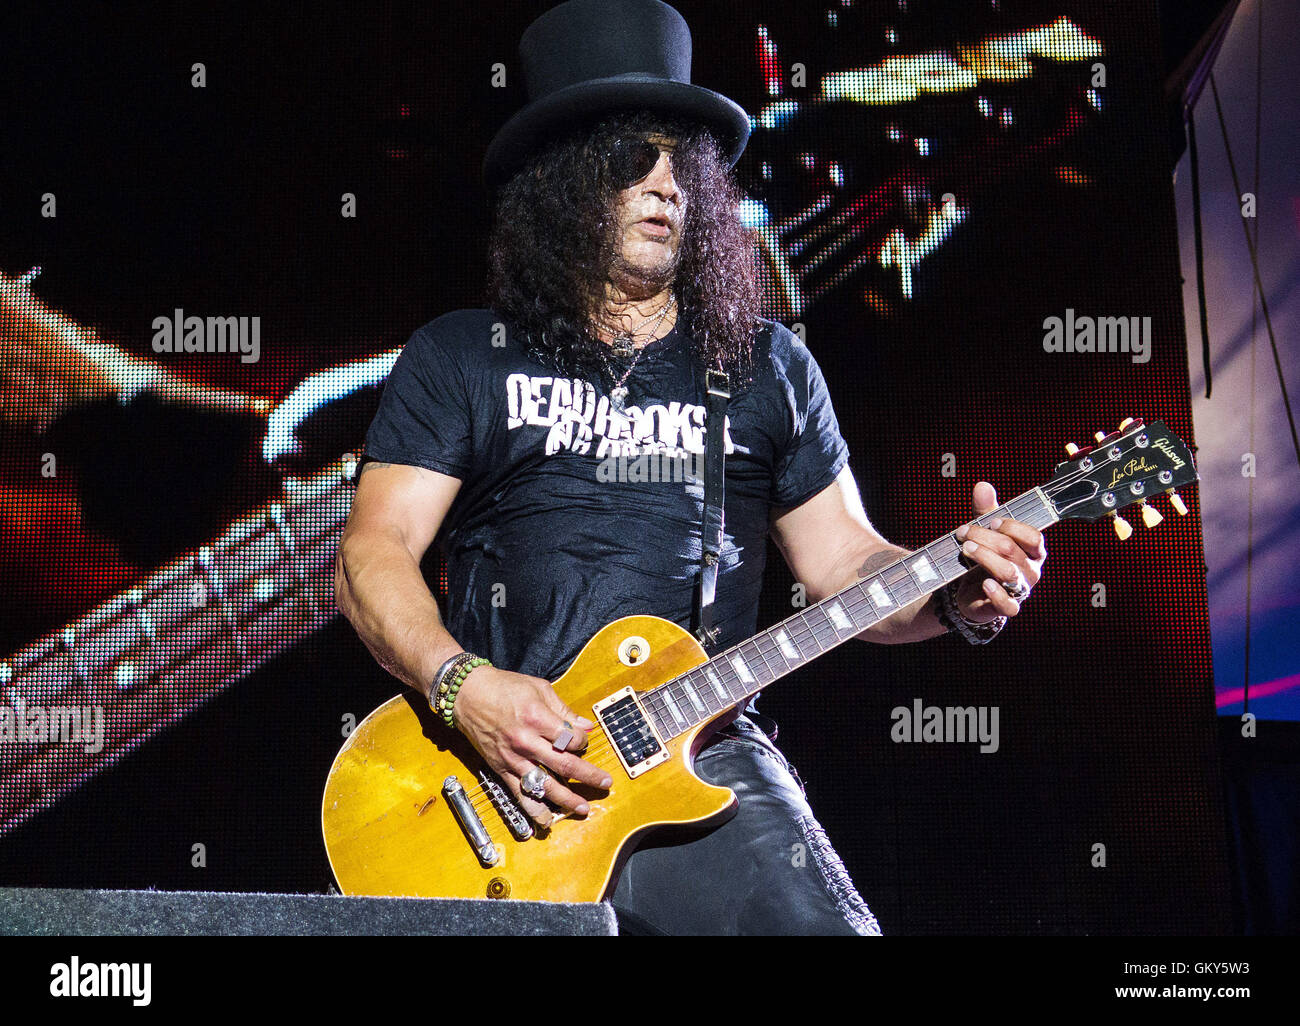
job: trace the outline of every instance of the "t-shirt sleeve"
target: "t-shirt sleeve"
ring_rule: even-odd
[[[386,381],[379,407],[366,435],[363,459],[422,467],[464,480],[472,467],[472,428],[468,390],[452,337],[439,331],[437,321],[416,331],[398,357]]]
[[[789,336],[790,358],[787,366],[786,395],[793,421],[793,429],[784,453],[776,465],[773,502],[779,508],[792,508],[811,498],[830,485],[849,460],[848,446],[841,434],[824,376],[812,354],[795,336]]]

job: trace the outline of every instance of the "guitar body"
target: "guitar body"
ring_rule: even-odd
[[[442,791],[445,778],[455,775],[469,792],[477,793],[483,761],[463,736],[448,729],[415,693],[392,698],[358,725],[337,755],[328,778],[322,810],[323,834],[334,875],[343,894],[471,898],[492,897],[558,901],[596,901],[613,891],[618,867],[640,837],[657,825],[700,823],[723,818],[737,803],[732,790],[707,784],[694,774],[691,761],[700,742],[733,716],[727,711],[665,743],[670,757],[635,777],[629,776],[598,727],[589,732],[587,760],[607,770],[614,781],[608,794],[570,784],[590,802],[589,816],[557,818],[550,829],[517,841],[485,795],[473,803],[500,856],[496,865],[484,865]],[[640,694],[707,661],[707,654],[690,634],[672,622],[654,616],[632,616],[609,623],[596,634],[554,686],[559,697],[578,714],[599,723],[592,706],[626,686]],[[645,639],[650,653],[630,667],[620,658],[620,646],[628,639]]]

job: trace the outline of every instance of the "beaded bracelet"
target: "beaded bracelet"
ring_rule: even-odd
[[[471,653],[462,651],[451,657],[443,663],[435,676],[429,695],[429,705],[441,717],[454,674],[464,664],[476,657]]]
[[[970,621],[961,612],[955,599],[959,581],[953,581],[936,592],[938,600],[936,612],[936,616],[940,623],[950,632],[954,631],[960,634],[972,645],[988,644],[1006,625],[1008,617],[1000,615],[987,622]]]
[[[465,679],[472,670],[483,665],[492,665],[488,659],[467,653],[461,653],[452,660],[452,664],[449,668],[444,663],[444,670],[440,672],[436,685],[430,696],[430,705],[449,727],[455,727],[453,712],[454,704],[459,691]]]

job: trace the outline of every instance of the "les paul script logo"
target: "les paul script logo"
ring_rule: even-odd
[[[1116,484],[1143,471],[1156,471],[1157,468],[1147,463],[1144,457],[1129,461],[1121,467],[1113,469],[1110,483],[1106,486],[1108,490],[1114,488]]]

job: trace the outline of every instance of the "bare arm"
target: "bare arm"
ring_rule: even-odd
[[[335,593],[340,611],[351,621],[362,640],[385,669],[426,696],[434,675],[444,661],[463,649],[442,625],[436,601],[420,573],[420,561],[433,539],[462,483],[456,478],[412,466],[370,462],[363,466],[348,521],[336,556]]]
[[[772,523],[772,535],[797,581],[804,585],[809,602],[815,602],[846,587],[908,552],[890,543],[873,528],[864,511],[855,481],[847,465],[831,485],[796,508],[778,512]],[[904,643],[935,636],[945,632],[936,617],[931,597],[919,599],[858,635],[859,639],[883,643]]]
[[[368,463],[364,465],[336,559],[336,602],[380,664],[427,698],[435,674],[445,660],[464,650],[442,624],[436,602],[420,573],[420,560],[436,535],[461,485],[458,479],[421,468],[396,464]],[[563,782],[571,779],[606,789],[612,782],[609,774],[574,754],[585,750],[590,723],[565,706],[548,681],[498,667],[482,666],[466,675],[454,707],[454,722],[538,825],[549,825],[553,816],[549,807],[520,794],[520,777],[540,763],[555,773],[546,782],[546,799],[566,810],[585,816],[590,804]],[[556,751],[551,743],[566,729],[573,735],[565,750]]]
[[[772,524],[773,537],[798,581],[804,584],[810,601],[817,601],[871,574],[909,551],[887,542],[868,522],[852,473],[846,466],[831,485],[798,507],[777,513]],[[970,622],[985,622],[999,616],[1015,617],[1021,606],[998,582],[1019,581],[1030,589],[1039,581],[1046,552],[1039,530],[1013,519],[993,519],[987,528],[974,525],[960,527],[954,532],[974,572],[965,575],[956,593],[956,606]],[[857,635],[859,639],[885,643],[913,642],[945,632],[937,617],[934,595],[904,606],[894,615]],[[977,482],[972,497],[975,513],[980,516],[997,508],[997,495],[990,483]]]

